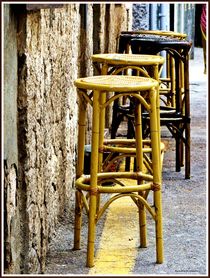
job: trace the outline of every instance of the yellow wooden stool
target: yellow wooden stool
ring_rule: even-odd
[[[138,76],[151,77],[159,82],[161,71],[165,60],[162,56],[156,55],[129,54],[111,53],[105,54],[95,54],[91,57],[94,65],[97,70],[99,74],[105,75],[110,74],[112,75],[123,74],[129,75],[130,74]],[[133,130],[133,114],[131,110],[132,105],[130,104],[128,98],[127,102],[118,98],[114,101],[112,117],[112,123],[110,128],[111,138],[115,138],[116,134],[121,122],[127,117],[127,138],[131,139],[135,137]],[[126,160],[125,169],[129,171],[130,169],[130,155]],[[161,163],[163,160],[163,156],[165,148],[163,142],[161,145]],[[149,159],[147,153],[144,155],[146,167]],[[129,142],[127,139],[125,142]],[[157,102],[159,99],[157,97]]]
[[[94,266],[94,253],[95,231],[97,222],[111,203],[117,199],[126,196],[130,196],[139,209],[140,243],[140,247],[146,247],[146,208],[151,215],[155,222],[156,232],[156,260],[158,264],[163,262],[162,210],[161,183],[160,140],[160,125],[158,113],[157,98],[158,83],[155,79],[132,76],[101,75],[92,77],[81,78],[76,80],[75,84],[78,89],[79,101],[79,121],[78,144],[78,153],[75,185],[76,189],[75,220],[74,249],[76,250],[80,248],[81,217],[83,207],[86,209],[88,217],[88,234],[87,257],[87,266],[90,267]],[[136,172],[107,172],[103,171],[103,153],[107,148],[104,136],[105,108],[117,98],[121,97],[124,95],[129,95],[135,97],[135,131],[136,135],[135,139],[136,159]],[[141,112],[142,106],[149,112],[150,117],[152,164],[152,174],[146,174],[143,170],[143,146],[141,118]],[[91,164],[90,171],[90,175],[83,175],[84,165],[84,158],[86,119],[87,104],[91,105],[93,109],[92,118]],[[111,194],[110,198],[104,202],[100,202],[100,194]],[[147,197],[151,189],[153,192],[153,202],[151,205],[147,199]],[[107,99],[107,92],[115,92],[115,95]],[[119,151],[118,147],[113,145],[112,147]],[[107,181],[112,181],[112,184],[107,184]],[[121,153],[126,153],[126,149]]]
[[[97,70],[99,74],[105,75],[112,74],[110,75],[124,74],[128,75],[130,70],[130,75],[132,69],[132,75],[142,76],[150,78],[153,78],[159,82],[160,76],[165,59],[161,56],[157,55],[128,54],[114,53],[108,53],[106,54],[95,54],[91,57],[94,65]],[[134,69],[136,74],[133,74]],[[113,117],[117,116],[114,113]]]

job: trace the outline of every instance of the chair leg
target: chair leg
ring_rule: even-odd
[[[95,237],[96,221],[95,219],[96,215],[97,197],[98,196],[92,195],[90,196],[90,200],[89,209],[90,207],[89,213],[88,232],[88,238],[87,255],[87,259],[86,266],[89,267],[93,267],[94,265],[94,249]]]
[[[143,146],[142,141],[142,129],[141,110],[141,104],[140,104],[137,99],[135,109],[135,127],[136,147],[136,171],[139,172],[143,171],[143,154],[142,150]],[[140,247],[144,248],[145,247],[147,246],[147,239],[146,220],[146,212],[145,207],[144,205],[140,203],[138,207],[139,207],[139,216],[140,236]],[[138,184],[141,184],[142,180],[138,180]],[[142,197],[142,193],[138,193],[141,195]]]
[[[74,246],[73,250],[79,250],[80,248],[80,236],[81,232],[82,214],[82,202],[81,193],[77,190],[75,194],[75,216],[74,233]]]
[[[186,140],[185,149],[185,177],[186,179],[190,179],[190,138],[191,140],[190,131],[190,100],[189,81],[189,55],[190,54],[186,55],[186,61],[184,65],[185,66],[184,70],[185,74],[185,109],[186,117],[188,121],[186,124],[185,135]]]
[[[150,95],[151,108],[150,119],[151,135],[152,153],[153,175],[153,182],[156,188],[154,188],[154,203],[156,216],[155,218],[156,240],[156,253],[157,263],[162,263],[163,261],[163,235],[162,228],[163,230],[162,223],[162,205],[161,184],[162,180],[161,175],[161,170],[160,151],[160,147],[157,146],[160,144],[160,126],[156,118],[156,111],[155,107],[156,99],[155,91],[153,89],[153,94]]]
[[[162,197],[161,190],[159,190],[155,192],[154,193],[156,216],[155,224],[156,232],[156,259],[158,264],[164,263],[163,262],[163,234],[162,229],[163,231],[162,224]]]
[[[103,125],[105,120],[100,117],[102,113],[100,115],[99,98],[99,91],[94,91],[93,94],[93,103],[92,126],[92,139],[91,143],[92,147],[91,154],[91,167],[90,174],[91,178],[90,179],[90,193],[88,223],[88,233],[87,256],[87,261],[86,263],[87,267],[93,267],[94,265],[94,245],[95,239],[96,219],[97,201],[98,197],[97,188],[97,176],[99,164],[99,152],[98,152],[100,144],[101,144],[100,139],[102,140],[99,135],[99,129],[100,131],[99,124]]]
[[[127,135],[127,139],[131,139],[135,137],[134,131],[133,130],[133,126],[132,121],[128,116],[128,126]],[[125,171],[130,171],[131,162],[131,158],[129,157],[127,157],[126,160],[125,167]]]
[[[186,131],[185,130],[186,134],[186,138],[185,151],[185,179],[190,179],[190,124],[187,124]]]
[[[78,154],[77,163],[76,176],[79,177],[81,176],[84,170],[84,155],[85,137],[85,133],[86,115],[86,111],[87,105],[81,95],[79,99],[79,120],[78,141]],[[75,216],[74,237],[74,248],[72,249],[76,250],[80,249],[80,235],[82,219],[82,205],[83,207],[81,195],[82,193],[77,190],[76,189],[75,198]]]
[[[141,204],[139,204],[139,217],[140,233],[140,247],[142,248],[146,248],[147,246],[147,239],[146,222],[146,213],[145,206]]]

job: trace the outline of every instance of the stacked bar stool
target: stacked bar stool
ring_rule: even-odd
[[[170,40],[170,39],[178,41],[185,40],[187,36],[186,34],[174,32],[175,31],[153,30],[139,30],[135,31],[127,31],[121,32],[119,43],[119,52],[121,53],[125,52],[126,53],[133,52],[132,48],[131,50],[132,39],[141,38],[147,40],[147,39],[155,41],[159,41],[160,39],[165,40]],[[161,77],[160,79],[161,81],[160,92],[160,96],[164,96],[162,99],[167,106],[175,107],[176,103],[175,102],[175,62],[172,55],[166,52],[166,68],[167,72],[165,78]],[[140,53],[151,54],[151,52],[144,49]],[[183,66],[184,65],[180,64],[181,70],[183,73]],[[165,102],[164,97],[166,97],[166,101]],[[181,79],[183,84],[183,78]]]
[[[143,37],[148,38],[152,38],[155,40],[159,38],[159,37],[168,38],[172,38],[180,40],[185,40],[187,37],[187,35],[185,34],[172,31],[156,30],[138,30],[134,31],[122,31],[120,35],[118,45],[119,45],[118,52],[121,53],[131,53],[131,43],[130,45],[131,39],[139,37],[141,38]]]
[[[174,61],[175,77],[174,75],[175,85],[175,107],[167,106],[161,106],[161,111],[160,115],[161,121],[161,125],[167,126],[172,135],[175,139],[176,145],[176,171],[179,172],[184,164],[183,161],[184,157],[183,150],[183,146],[185,151],[185,178],[188,179],[190,178],[190,105],[189,82],[189,51],[192,44],[186,40],[168,39],[158,40],[137,38],[131,40],[131,47],[133,53],[149,53],[153,55],[165,50],[169,54],[173,57]]]
[[[94,266],[94,245],[96,224],[110,204],[121,197],[130,196],[139,209],[140,243],[140,247],[146,247],[146,216],[145,207],[152,216],[155,222],[156,232],[156,260],[158,264],[163,262],[162,210],[161,183],[160,138],[160,128],[158,104],[157,100],[158,96],[158,82],[154,79],[142,77],[118,75],[101,75],[99,76],[89,77],[77,79],[75,82],[78,92],[79,100],[79,122],[78,145],[78,156],[76,173],[77,177],[75,184],[76,190],[75,221],[74,248],[75,250],[80,248],[80,236],[82,211],[84,207],[87,212],[88,220],[87,266],[90,267]],[[135,131],[136,135],[134,145],[136,156],[136,172],[109,172],[108,168],[104,172],[103,161],[103,151],[119,152],[117,145],[119,138],[112,146],[108,146],[109,142],[104,139],[105,110],[115,99],[127,95],[135,97]],[[150,145],[152,156],[152,174],[148,174],[143,171],[143,145],[141,111],[142,107],[146,108],[150,115],[151,140]],[[84,175],[84,158],[86,119],[86,112],[88,104],[92,106],[93,111],[92,116],[91,162],[90,175]],[[131,152],[130,148],[121,146],[121,155]],[[150,204],[147,198],[149,191],[153,191],[153,203]],[[107,194],[110,197],[103,202],[100,195]],[[108,92],[114,92],[116,94],[107,99]],[[107,181],[112,181],[111,185],[107,185]],[[123,141],[119,142],[123,145]]]
[[[179,37],[177,36],[169,37],[170,31],[167,36],[163,35],[156,35],[133,33],[125,33],[120,36],[119,48],[120,52],[126,52],[128,49],[128,44],[131,49],[132,53],[139,54],[146,54],[157,55],[162,51],[166,51],[169,62],[167,68],[169,72],[169,77],[167,81],[168,83],[170,80],[170,95],[166,91],[166,95],[171,97],[170,101],[161,106],[161,111],[160,115],[161,125],[165,125],[175,139],[176,145],[176,171],[179,172],[184,164],[184,151],[185,153],[185,178],[190,178],[190,106],[189,83],[189,53],[192,43],[184,39],[183,33]],[[165,89],[160,84],[160,95],[165,95]]]
[[[92,55],[92,59],[93,63],[99,74],[106,75],[113,75],[124,74],[128,75],[129,73],[138,76],[151,77],[159,82],[159,77],[161,72],[162,66],[165,60],[162,56],[152,55],[121,54],[116,53],[106,54],[98,54]],[[122,121],[126,118],[127,120],[127,139],[131,139],[135,137],[134,126],[133,122],[134,116],[133,106],[131,97],[126,101],[117,98],[114,102],[113,107],[113,111],[111,129],[111,139],[116,138],[117,131]],[[125,170],[130,171],[130,156],[126,160]],[[163,160],[163,154],[164,146],[165,145],[161,144],[162,156]]]

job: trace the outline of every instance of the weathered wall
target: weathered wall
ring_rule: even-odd
[[[4,252],[5,258],[4,262],[7,269],[10,268],[12,272],[19,272],[20,258],[20,247],[19,243],[16,239],[16,237],[19,233],[19,212],[17,202],[17,196],[18,186],[17,177],[18,157],[17,134],[17,86],[18,82],[17,73],[17,42],[16,38],[17,28],[17,23],[14,12],[8,4],[4,11],[4,63],[4,137],[8,139],[4,141],[4,217],[4,224],[5,228],[4,239]]]
[[[48,239],[53,234],[59,215],[62,215],[64,208],[68,208],[71,204],[72,196],[72,187],[74,179],[75,150],[77,117],[76,92],[72,82],[77,78],[77,71],[79,22],[79,5],[68,5],[63,8],[53,9],[42,9],[39,11],[28,13],[26,25],[27,29],[26,44],[26,65],[27,71],[26,86],[27,98],[26,102],[27,110],[27,142],[26,146],[27,158],[25,164],[25,179],[27,186],[27,195],[26,210],[29,228],[28,243],[27,265],[25,267],[28,272],[44,272],[44,263],[47,249]]]
[[[44,271],[46,253],[49,239],[53,234],[59,217],[73,205],[73,190],[77,124],[77,97],[73,82],[78,77],[78,53],[79,45],[78,36],[80,28],[79,4],[75,5],[70,5],[57,9],[42,9],[28,14],[19,18],[17,35],[18,41],[18,65],[19,69],[18,80],[18,97],[16,101],[18,116],[19,144],[18,153],[19,157],[18,170],[19,188],[16,194],[15,189],[16,183],[14,171],[5,172],[5,184],[7,216],[7,233],[6,246],[8,256],[6,266],[7,272],[14,273],[24,272],[29,273],[38,273]],[[17,204],[17,210],[21,216],[17,219],[15,212],[15,200]],[[6,50],[5,53],[11,56],[11,51]],[[6,142],[10,139],[5,133]],[[12,129],[13,137],[16,130]],[[6,155],[8,147],[4,149]],[[5,75],[10,76],[6,70]],[[15,248],[18,243],[19,248]]]
[[[93,69],[91,59],[93,53],[117,51],[117,38],[121,30],[126,30],[126,10],[122,5],[110,4],[68,4],[57,8],[50,8],[23,11],[24,7],[19,9],[20,14],[16,15],[17,29],[17,48],[16,53],[18,64],[18,80],[16,85],[17,97],[16,102],[18,147],[16,148],[18,164],[16,168],[5,171],[5,185],[7,230],[6,237],[6,273],[43,273],[45,269],[45,259],[49,241],[56,229],[56,224],[65,212],[70,210],[74,204],[74,185],[77,144],[77,94],[73,83],[76,78],[93,74]],[[88,118],[87,144],[89,141],[91,111],[89,109]],[[11,51],[5,50],[5,54],[11,55]],[[14,130],[11,136],[15,136]],[[14,85],[13,80],[9,83]],[[8,137],[5,133],[7,143]]]

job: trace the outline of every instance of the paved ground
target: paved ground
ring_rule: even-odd
[[[207,154],[206,147],[206,132],[207,90],[206,77],[203,73],[203,57],[201,48],[195,48],[195,59],[190,61],[191,106],[191,180],[184,180],[184,169],[179,173],[175,172],[174,149],[174,141],[168,136],[169,148],[165,155],[163,170],[163,202],[164,224],[164,239],[165,259],[163,264],[159,265],[155,264],[155,253],[154,224],[148,215],[148,248],[143,249],[139,249],[136,208],[126,199],[128,209],[126,209],[124,214],[120,213],[122,204],[120,201],[112,204],[106,215],[100,222],[97,228],[96,249],[96,264],[94,268],[90,269],[85,267],[86,255],[86,245],[87,223],[86,216],[84,220],[82,234],[82,243],[81,250],[77,251],[72,251],[73,243],[73,212],[60,224],[56,233],[56,237],[51,241],[47,259],[46,274],[81,275],[104,275],[108,274],[129,275],[188,275],[192,276],[197,275],[205,275],[207,271],[206,262],[207,247],[206,236],[206,202],[207,198],[206,183],[206,158]]]

